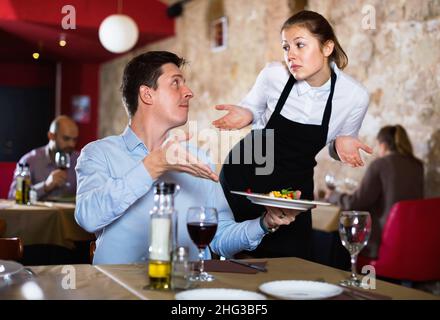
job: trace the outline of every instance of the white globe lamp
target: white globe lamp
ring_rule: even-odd
[[[116,53],[122,53],[128,51],[133,48],[136,43],[138,39],[139,33],[138,27],[133,19],[126,15],[119,14],[115,14],[109,16],[103,20],[99,28],[99,37],[100,41],[104,48],[111,52]]]

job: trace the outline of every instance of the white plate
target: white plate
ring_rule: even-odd
[[[22,270],[24,266],[16,262],[7,260],[0,260],[0,278],[14,274]]]
[[[306,211],[314,208],[318,205],[330,205],[330,203],[317,201],[300,200],[296,200],[280,198],[271,197],[264,194],[252,193],[243,192],[237,191],[230,191],[234,194],[246,196],[253,203],[261,205],[277,207],[282,208],[302,210]]]
[[[322,282],[291,280],[285,280],[283,281],[274,281],[265,283],[259,286],[260,291],[276,298],[288,300],[309,300],[324,299],[336,296],[342,293],[343,289],[335,285]]]
[[[200,289],[187,290],[179,293],[175,295],[175,300],[264,300],[267,298],[263,295],[255,292],[236,289],[216,288],[206,288]]]

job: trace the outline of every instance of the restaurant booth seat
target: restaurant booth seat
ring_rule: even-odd
[[[429,199],[402,201],[395,204],[392,208],[388,217],[382,233],[381,243],[379,247],[377,259],[370,259],[360,256],[358,265],[361,269],[363,265],[370,265],[374,267],[377,276],[401,281],[402,282],[417,282],[436,281],[440,280],[440,234],[439,230],[440,224],[440,198]]]
[[[23,255],[23,247],[22,242],[20,238],[0,238],[0,259],[3,260],[10,260],[19,261],[22,259]]]

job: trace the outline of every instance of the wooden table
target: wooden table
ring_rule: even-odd
[[[6,222],[6,232],[1,236],[6,237],[20,237],[24,245],[44,244],[61,246],[73,250],[75,241],[86,241],[94,239],[94,235],[88,233],[77,224],[74,218],[75,205],[67,203],[39,202],[35,205],[19,205],[9,200],[0,200],[0,218]]]
[[[176,291],[153,291],[143,289],[148,284],[147,269],[146,264],[134,264],[130,265],[99,265],[49,266],[31,267],[37,275],[34,279],[39,282],[45,299],[122,299],[126,300],[140,299],[144,300],[157,299],[174,299]],[[297,258],[276,258],[274,259],[259,259],[267,262],[268,273],[260,272],[256,274],[226,273],[212,272],[216,279],[215,281],[201,285],[202,288],[234,288],[258,292],[258,286],[265,282],[277,280],[306,280],[323,281],[336,284],[340,280],[348,277],[350,273]],[[394,299],[440,299],[440,297],[416,290],[377,280],[374,292],[380,294],[388,296]],[[24,299],[21,287],[0,288],[0,299]],[[75,290],[61,289],[63,278],[75,272]]]
[[[327,206],[318,206],[314,209],[312,209],[312,229],[325,232],[331,232],[338,231],[338,222],[341,209],[337,206],[333,205]]]

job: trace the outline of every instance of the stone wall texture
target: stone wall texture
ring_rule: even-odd
[[[383,125],[400,124],[406,128],[413,144],[415,154],[425,163],[425,192],[427,197],[440,196],[440,0],[390,0],[385,2],[377,0],[308,0],[305,7],[323,14],[333,26],[340,42],[349,57],[349,64],[345,71],[366,86],[370,94],[370,105],[360,133],[360,139],[376,148],[375,138],[378,131]],[[196,124],[199,133],[204,129],[213,128],[210,122],[224,114],[213,109],[216,104],[238,102],[252,86],[259,72],[268,61],[282,60],[279,31],[282,24],[298,2],[290,0],[223,0],[224,12],[228,19],[228,48],[217,53],[210,50],[208,11],[211,0],[193,0],[184,5],[184,15],[176,19],[176,36],[150,45],[105,64],[101,67],[100,86],[99,137],[121,133],[127,122],[127,117],[122,105],[119,87],[124,66],[133,56],[148,50],[170,50],[186,58],[190,63],[184,70],[189,85],[195,94],[190,109],[189,120]],[[317,156],[318,164],[315,171],[315,189],[324,189],[324,175],[332,171],[338,179],[351,178],[359,182],[366,168],[351,168],[331,159],[325,149]],[[218,146],[211,146],[211,156],[219,163],[231,146],[220,142]],[[229,135],[232,143],[238,139],[237,132],[222,134]],[[203,134],[195,137],[200,145],[204,143]],[[374,159],[374,155],[364,157],[367,165]],[[239,134],[244,135],[249,129],[244,129]]]

